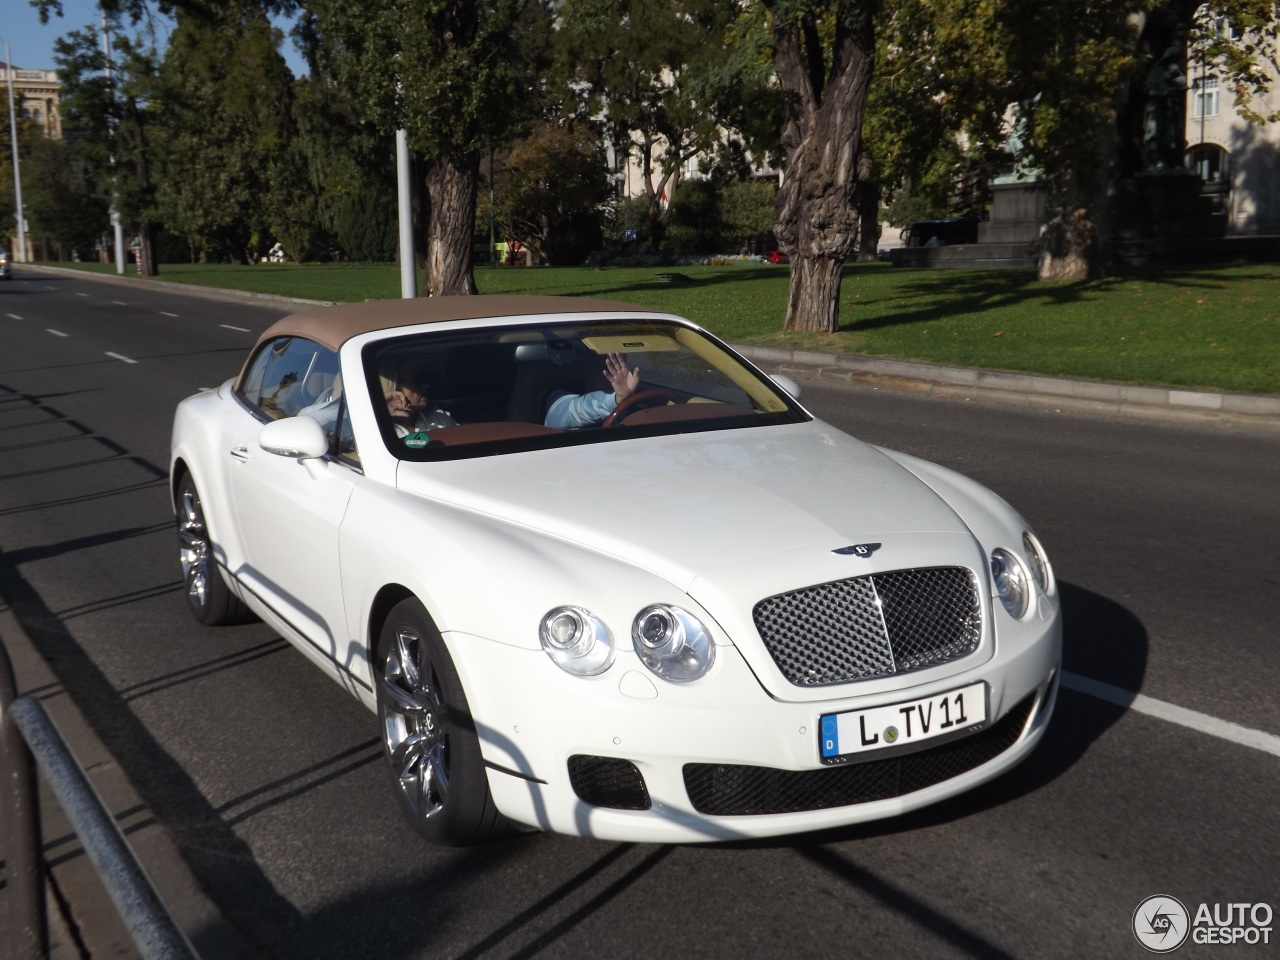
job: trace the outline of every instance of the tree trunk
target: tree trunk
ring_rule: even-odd
[[[1046,222],[1041,235],[1038,274],[1039,280],[1086,280],[1097,279],[1105,275],[1104,240],[1106,233],[1100,220],[1106,205],[1105,170],[1101,176],[1092,176],[1083,181],[1067,177],[1065,181],[1051,186],[1046,206]]]
[[[144,223],[139,226],[139,248],[137,258],[137,272],[140,277],[153,277],[157,275],[158,269],[155,258],[155,240],[156,228],[154,224]]]
[[[426,179],[429,202],[426,259],[425,293],[429,296],[468,295],[477,293],[473,272],[473,257],[472,244],[480,161],[478,152],[459,154],[443,153],[431,163]]]
[[[658,194],[650,195],[647,211],[648,239],[650,253],[658,253],[665,236],[665,222],[663,218],[663,211],[662,202]]]
[[[859,219],[859,239],[857,259],[860,262],[873,262],[879,259],[878,247],[880,235],[879,210],[880,186],[874,174],[870,157],[864,152],[858,162],[858,183],[855,193],[855,197]]]
[[[786,155],[783,181],[778,194],[775,232],[780,248],[792,258],[785,330],[836,332],[838,327],[841,268],[857,244],[859,218],[854,195],[857,182],[863,113],[871,79],[874,53],[873,17],[878,3],[840,0],[833,17],[836,23],[829,68],[824,65],[823,44],[816,20],[803,14],[782,15],[775,0],[764,0],[774,16],[774,62],[784,95],[785,117],[782,140]]]
[[[1097,227],[1088,217],[1088,211],[1083,208],[1061,210],[1047,222],[1042,234],[1038,268],[1038,280],[1086,280],[1103,276],[1101,250]]]
[[[786,330],[837,332],[839,328],[839,295],[844,258],[807,257],[792,260],[786,315]]]

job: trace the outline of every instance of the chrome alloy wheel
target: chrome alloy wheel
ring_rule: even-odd
[[[430,820],[443,812],[450,788],[448,709],[440,693],[440,682],[422,639],[412,626],[402,625],[396,628],[395,639],[387,654],[382,677],[382,708],[385,744],[393,774],[407,803],[419,819]]]
[[[178,531],[183,579],[190,603],[197,609],[204,609],[209,601],[210,578],[217,575],[212,566],[211,551],[200,502],[195,489],[189,487],[181,491]]]

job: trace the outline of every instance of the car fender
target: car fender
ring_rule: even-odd
[[[995,548],[1002,547],[1020,557],[1030,571],[1032,565],[1023,543],[1023,532],[1034,532],[1024,518],[1000,496],[971,478],[935,463],[885,448],[877,447],[916,476],[943,498],[969,528],[988,557]],[[1049,595],[1036,588],[1036,600],[1027,616],[1020,623],[1007,615],[998,599],[988,564],[984,571],[987,595],[991,598],[997,642],[1003,637],[1030,636],[1038,622],[1056,621],[1060,614],[1060,598],[1052,583]]]
[[[703,619],[719,644],[729,642],[707,614],[680,589],[623,558],[610,556],[495,518],[373,484],[363,484],[353,496],[342,525],[340,553],[350,635],[375,642],[379,624],[371,622],[375,597],[387,585],[398,585],[420,599],[453,651],[453,634],[482,638],[518,648],[540,650],[538,630],[542,617],[556,605],[583,605],[605,621],[618,647],[630,649],[632,619],[646,605],[662,602],[683,606]]]
[[[229,451],[221,449],[225,444],[222,430],[232,381],[228,381],[218,388],[200,392],[180,402],[176,408],[171,438],[169,489],[172,510],[177,514],[176,491],[179,470],[184,469],[190,473],[199,491],[209,535],[214,545],[218,564],[231,571],[243,563],[244,556],[229,494],[226,473],[229,463]]]

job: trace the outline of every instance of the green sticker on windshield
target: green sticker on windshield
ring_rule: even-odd
[[[414,432],[407,435],[402,439],[405,446],[411,449],[420,449],[428,445],[429,441],[429,435],[424,432]]]

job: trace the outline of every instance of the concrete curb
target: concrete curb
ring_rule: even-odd
[[[869,383],[925,391],[942,397],[975,396],[990,399],[1007,398],[1038,407],[1062,405],[1076,411],[1129,415],[1147,419],[1165,414],[1168,419],[1223,422],[1280,428],[1280,397],[1221,393],[1037,375],[849,355],[839,355],[762,346],[735,344],[735,348],[767,371],[836,383]]]
[[[255,301],[268,305],[272,303],[288,303],[315,306],[333,306],[333,301],[328,301],[289,297],[273,294],[203,286],[139,277],[135,275],[103,274],[74,269],[27,263],[20,265],[22,270],[52,273],[56,275],[104,282],[137,288],[139,284],[156,287],[172,293],[215,299],[224,299],[232,302]]]

